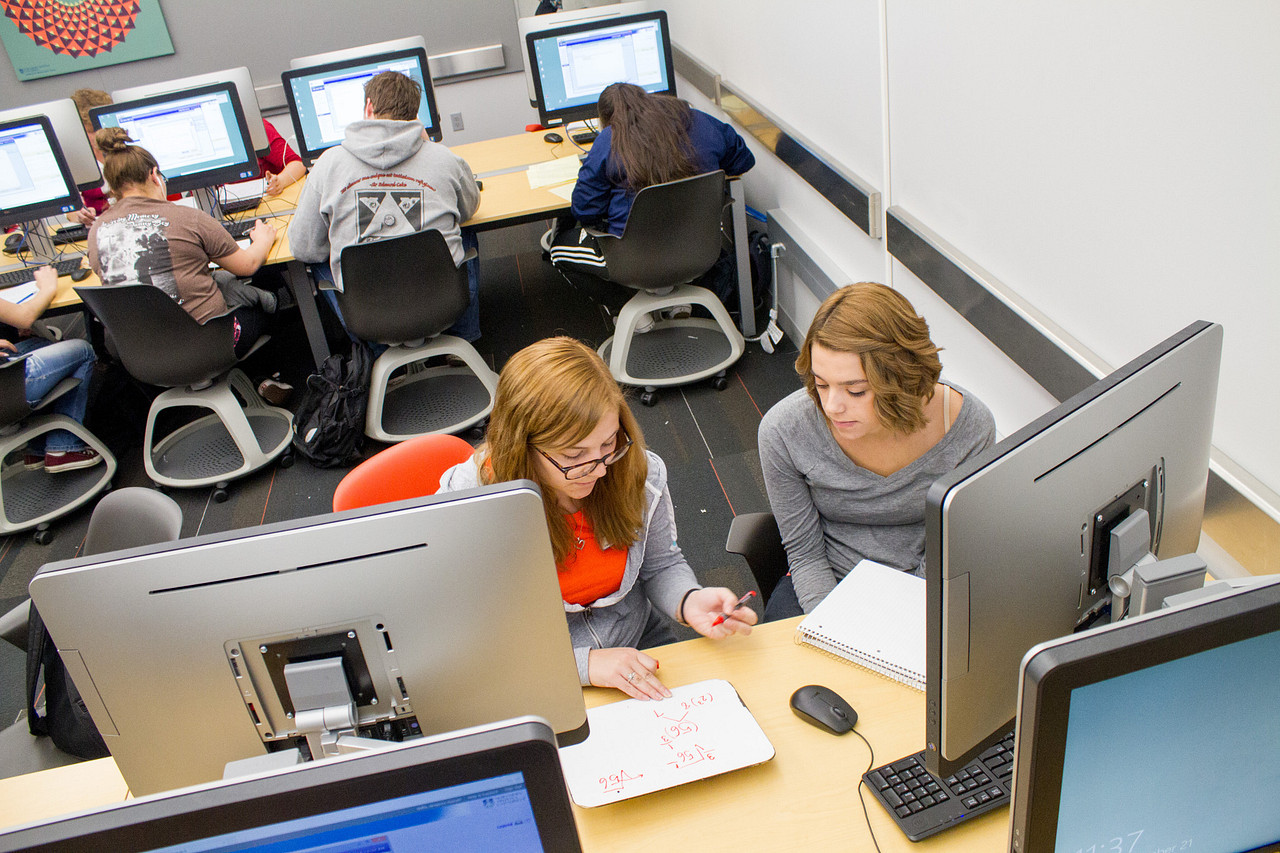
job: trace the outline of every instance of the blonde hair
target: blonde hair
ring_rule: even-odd
[[[924,405],[932,398],[941,370],[939,350],[930,339],[928,325],[906,298],[891,288],[879,283],[864,282],[846,286],[832,293],[819,307],[794,365],[812,399],[821,408],[812,370],[812,346],[817,343],[829,350],[858,355],[874,399],[874,407],[880,423],[887,429],[908,434],[926,427]]]
[[[562,565],[574,549],[571,524],[545,477],[545,467],[539,463],[538,451],[569,447],[588,436],[607,414],[617,412],[620,428],[634,443],[628,453],[610,467],[583,502],[583,511],[599,541],[624,550],[637,540],[642,524],[647,463],[643,435],[618,385],[597,352],[568,336],[541,340],[515,353],[502,368],[485,443],[476,453],[482,482],[493,483],[529,478],[540,486],[556,563]]]
[[[81,121],[86,127],[90,127],[90,110],[95,107],[109,105],[113,103],[111,96],[106,92],[101,90],[88,88],[80,88],[71,93],[71,97],[77,108]]]
[[[95,133],[94,142],[103,154],[103,177],[112,190],[113,196],[119,200],[127,187],[146,184],[152,170],[159,168],[156,160],[147,150],[139,146],[128,144],[133,141],[126,131],[119,127],[105,127]]]

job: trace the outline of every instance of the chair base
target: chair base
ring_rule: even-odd
[[[143,452],[144,466],[148,475],[156,484],[180,488],[192,488],[214,485],[249,474],[273,461],[289,447],[292,439],[292,416],[287,410],[267,405],[258,395],[246,376],[237,368],[203,389],[173,388],[161,393],[151,406],[146,427]],[[158,415],[167,408],[192,407],[209,409],[211,413],[175,430],[156,443],[155,426]]]
[[[497,374],[490,370],[474,347],[457,337],[442,335],[417,346],[404,345],[392,346],[375,361],[372,371],[365,427],[365,436],[386,443],[397,443],[420,435],[457,433],[483,421],[491,412],[497,385]],[[465,362],[466,367],[414,368],[428,358],[455,355]],[[406,379],[392,388],[387,387],[392,373],[401,367],[407,367]]]
[[[718,298],[706,288],[680,284],[664,294],[638,292],[620,310],[615,334],[601,345],[598,352],[608,364],[615,379],[622,384],[652,388],[690,384],[719,374],[737,361],[745,350],[745,341]],[[699,305],[711,312],[713,320],[695,318],[657,321],[650,332],[638,336],[634,330],[647,314],[678,305]]]
[[[109,487],[117,466],[116,460],[105,445],[79,423],[63,415],[38,415],[27,419],[18,429],[0,437],[0,460],[24,446],[31,438],[58,429],[66,429],[99,453],[103,462],[90,468],[51,474],[44,470],[27,471],[20,460],[10,465],[0,465],[0,536],[35,528],[72,512]]]

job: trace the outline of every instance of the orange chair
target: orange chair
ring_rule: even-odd
[[[333,511],[339,511],[434,494],[438,488],[441,475],[449,468],[470,458],[474,450],[468,442],[456,436],[447,434],[428,434],[404,441],[378,453],[355,467],[340,481],[333,495]]]

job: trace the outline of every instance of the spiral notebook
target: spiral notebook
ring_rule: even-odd
[[[924,579],[869,560],[860,561],[824,600],[803,619],[797,630],[796,641],[805,643],[920,690],[925,690],[925,618],[926,608]]]

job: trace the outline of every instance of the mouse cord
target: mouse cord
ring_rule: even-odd
[[[863,811],[866,824],[877,853],[880,853],[880,848],[870,821],[868,812],[863,793],[865,782],[860,774],[858,786],[858,794],[860,803]],[[871,770],[875,766],[874,750],[870,743],[861,733],[851,729],[852,733],[862,740],[868,749],[870,758],[866,769],[863,775]]]

